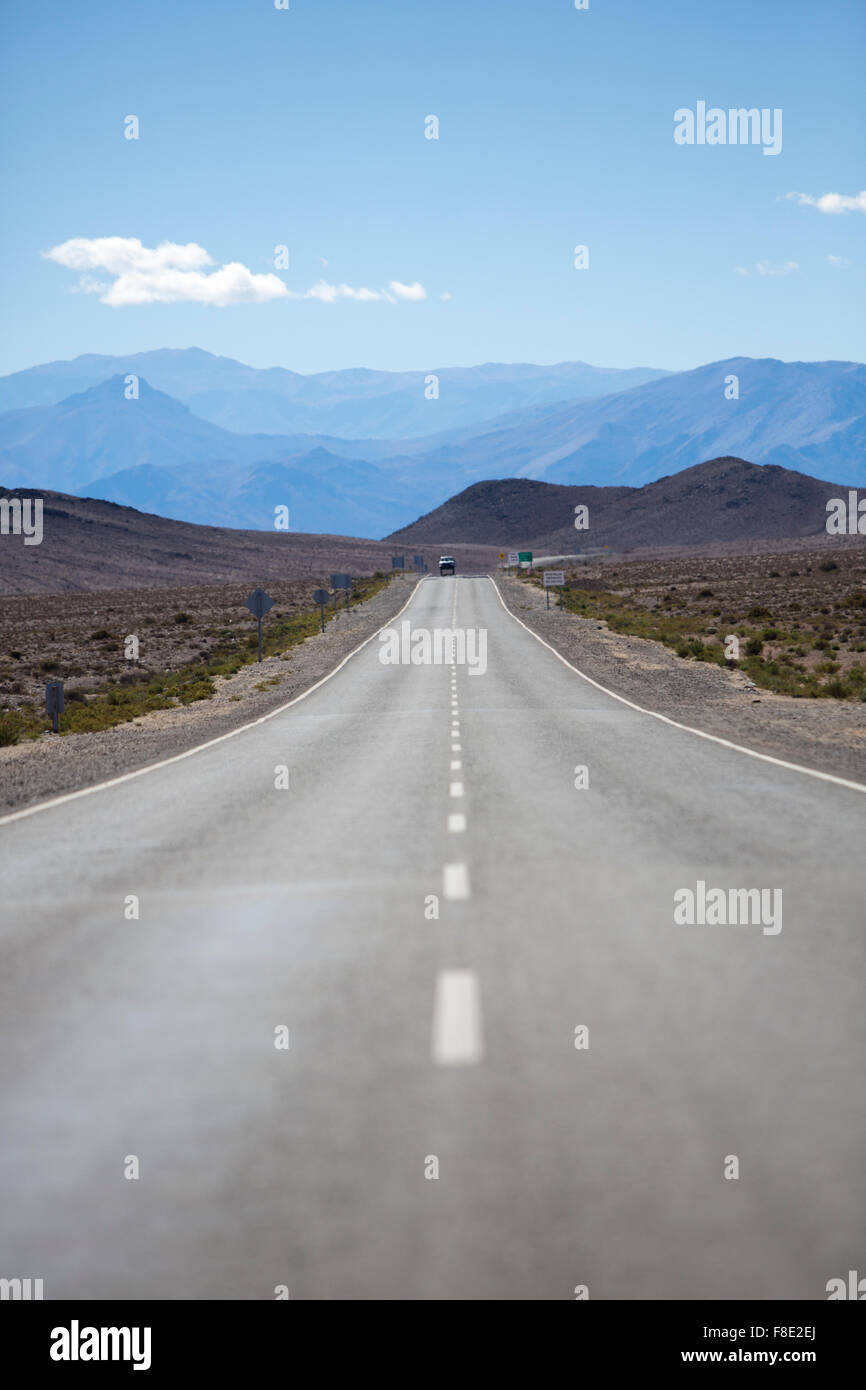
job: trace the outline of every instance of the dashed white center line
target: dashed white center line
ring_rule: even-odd
[[[458,742],[456,743],[452,743],[451,748],[451,752],[462,752],[462,745]]]
[[[452,798],[462,797],[464,794],[464,789],[462,781],[455,781],[450,783],[450,794]]]
[[[462,813],[452,813],[448,815],[447,828],[449,833],[463,833],[466,829],[466,816]]]
[[[450,763],[450,771],[458,771],[462,770],[462,760],[458,759],[452,759]]]
[[[464,863],[450,863],[443,866],[443,896],[449,900],[464,900],[471,897],[471,892],[468,869]]]
[[[476,973],[470,970],[442,970],[437,974],[435,987],[432,1032],[432,1057],[438,1065],[467,1065],[479,1062],[483,1054],[483,1041],[479,983]]]

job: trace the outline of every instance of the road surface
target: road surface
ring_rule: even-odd
[[[863,1268],[864,1076],[864,794],[742,754],[636,711],[581,679],[507,613],[488,578],[423,580],[395,627],[485,629],[488,667],[483,675],[452,665],[383,665],[377,637],[312,694],[268,720],[191,756],[0,827],[5,887],[0,982],[0,1276],[43,1278],[46,1298],[272,1299],[279,1285],[299,1299],[573,1299],[582,1285],[592,1299],[824,1298],[827,1280]],[[783,927],[676,924],[674,893],[707,887],[782,889]]]

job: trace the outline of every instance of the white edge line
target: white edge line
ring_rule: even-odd
[[[260,717],[181,753],[110,779],[0,817],[0,826],[20,820],[52,808],[120,784],[190,757],[262,724],[277,716],[306,698],[332,678],[355,656],[401,615],[416,596],[418,588],[429,576],[423,576],[416,583],[405,604],[378,629],[342,659],[335,668],[306,690],[289,701]]]
[[[783,760],[730,741],[710,733],[681,723],[657,712],[642,707],[602,685],[576,667],[508,608],[494,579],[488,576],[502,606],[508,615],[579,677],[612,698],[639,712],[679,729],[756,759],[811,777],[866,794],[866,785],[836,776],[832,774]]]

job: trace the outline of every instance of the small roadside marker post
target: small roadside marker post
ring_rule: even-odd
[[[545,571],[543,573],[543,578],[546,595],[546,606],[549,610],[549,591],[551,587],[559,587],[559,606],[561,610],[563,606],[562,597],[562,592],[565,582],[565,575],[564,571]]]
[[[519,553],[513,550],[508,552],[507,557],[508,572],[511,574],[514,566],[519,565]]]
[[[323,589],[317,589],[314,593],[313,597],[315,602],[320,606],[321,626],[322,634],[325,630],[324,611],[330,597],[329,592]]]
[[[258,661],[262,662],[262,617],[273,607],[274,602],[263,589],[257,588],[250,595],[244,604],[257,619],[258,637]]]
[[[54,681],[46,683],[45,692],[46,712],[52,716],[54,734],[59,733],[59,716],[64,710],[64,689],[62,681]]]

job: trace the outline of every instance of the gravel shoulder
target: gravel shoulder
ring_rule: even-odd
[[[230,678],[216,678],[217,693],[209,699],[145,715],[103,731],[57,736],[49,734],[0,750],[0,812],[9,812],[116,777],[183,752],[259,718],[309,689],[397,613],[413,591],[415,579],[407,575],[397,577],[375,596],[329,622],[324,631],[291,648],[285,657],[277,656],[245,666]]]
[[[605,625],[553,608],[546,610],[544,593],[533,585],[503,576],[496,578],[503,598],[510,610],[588,677],[645,708],[765,754],[866,784],[866,704],[822,698],[793,699],[754,688],[743,672],[726,670],[707,663],[682,660],[662,644],[611,632]]]

